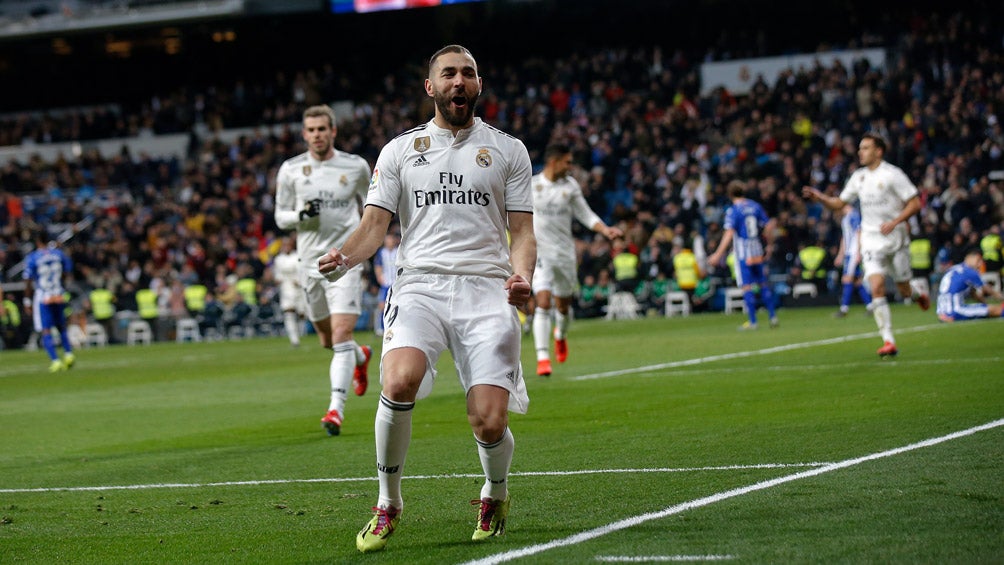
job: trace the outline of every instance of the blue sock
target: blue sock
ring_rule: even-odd
[[[872,297],[870,292],[866,285],[864,283],[858,287],[859,296],[866,305],[870,305],[872,301]]]
[[[840,305],[843,307],[849,307],[851,300],[854,288],[854,284],[849,282],[847,283],[843,283],[842,288],[842,292]]]
[[[58,359],[56,350],[53,342],[53,338],[51,333],[44,333],[41,340],[44,348],[46,352],[52,361],[56,361]]]
[[[774,295],[770,287],[766,284],[761,287],[761,297],[763,304],[772,320],[775,316],[775,310]]]
[[[66,353],[72,353],[73,351],[72,345],[68,337],[67,327],[68,326],[64,325],[59,327],[61,345]],[[55,354],[55,348],[54,351]]]
[[[747,308],[748,317],[751,324],[756,324],[756,300],[755,295],[752,290],[745,291],[743,296],[745,304]]]

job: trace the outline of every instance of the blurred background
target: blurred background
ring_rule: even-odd
[[[985,246],[989,273],[1000,273],[1000,234],[1004,217],[1004,136],[998,119],[1004,102],[1004,6],[996,1],[883,3],[861,1],[591,0],[286,0],[0,0],[0,280],[6,298],[17,304],[23,265],[35,232],[46,230],[59,239],[75,261],[71,291],[78,320],[90,320],[87,297],[97,287],[113,291],[119,311],[132,311],[138,289],[156,287],[164,320],[200,315],[171,296],[171,288],[204,285],[217,295],[226,292],[233,277],[254,279],[256,307],[275,298],[270,265],[283,234],[272,219],[275,172],[282,161],[306,150],[298,135],[302,109],[322,102],[335,108],[340,123],[336,147],[374,161],[385,141],[432,116],[432,106],[421,88],[429,55],[447,43],[461,43],[475,53],[485,84],[478,115],[525,141],[537,172],[547,143],[562,142],[573,146],[577,176],[594,211],[626,230],[626,251],[639,255],[639,270],[631,280],[613,281],[610,244],[577,227],[581,280],[585,288],[631,288],[644,312],[661,314],[665,292],[674,281],[673,258],[684,249],[694,250],[705,280],[703,309],[720,310],[723,290],[732,284],[729,269],[703,262],[720,238],[726,183],[740,178],[780,225],[769,250],[772,281],[786,305],[796,306],[795,284],[812,283],[815,303],[837,303],[839,218],[799,197],[803,184],[836,193],[855,166],[857,140],[864,131],[880,131],[890,142],[885,158],[904,169],[921,190],[924,209],[912,224],[914,239],[928,243],[915,257],[915,275],[933,283],[971,245]],[[800,252],[815,245],[826,251],[823,263],[807,268]],[[579,305],[580,316],[603,314],[603,291],[593,303]]]

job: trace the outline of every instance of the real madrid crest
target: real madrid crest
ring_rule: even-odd
[[[304,176],[308,176],[312,173],[312,169],[311,165],[304,165],[302,168],[302,172]]]
[[[347,185],[348,181],[347,177],[344,175],[342,175],[339,180],[339,183],[343,186]]]
[[[483,168],[487,168],[491,166],[492,162],[492,158],[488,149],[486,148],[479,149],[476,157],[476,161],[477,165]]]
[[[431,140],[431,136],[425,136],[414,139],[414,149],[419,152],[424,152],[430,148]]]

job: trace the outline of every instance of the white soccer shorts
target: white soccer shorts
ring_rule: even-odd
[[[486,384],[500,387],[509,391],[509,410],[518,413],[526,413],[529,401],[522,374],[520,351],[522,334],[515,307],[508,304],[503,279],[468,275],[405,274],[398,278],[391,290],[384,316],[385,329],[382,356],[397,348],[410,347],[424,351],[427,362],[427,370],[416,397],[423,398],[431,392],[436,375],[435,367],[442,352],[450,348],[460,382],[466,392],[475,385]]]
[[[301,274],[301,284],[305,293],[307,318],[313,322],[326,318],[334,314],[350,314],[359,315],[361,311],[362,287],[362,267],[358,265],[335,282],[331,282],[319,275],[315,278],[307,274]]]

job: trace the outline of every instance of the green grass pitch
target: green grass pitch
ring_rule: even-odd
[[[780,329],[736,332],[743,316],[718,314],[625,321],[583,320],[574,322],[569,334],[570,358],[547,379],[535,376],[532,337],[523,340],[523,358],[531,401],[529,414],[510,418],[517,448],[509,484],[513,502],[506,535],[481,544],[471,543],[481,471],[450,358],[444,355],[435,391],[417,405],[404,485],[405,513],[385,552],[358,554],[353,540],[377,498],[372,427],[379,385],[362,398],[350,397],[341,437],[327,437],[318,423],[327,406],[329,354],[310,337],[296,350],[284,338],[78,350],[75,369],[50,376],[44,352],[0,351],[0,563],[577,563],[718,560],[745,563],[1000,563],[1004,545],[1004,321],[939,324],[932,313],[895,305],[892,313],[901,355],[880,361],[874,323],[858,306],[847,319],[834,320],[831,308],[782,309]],[[372,333],[359,333],[356,341],[380,347]]]

